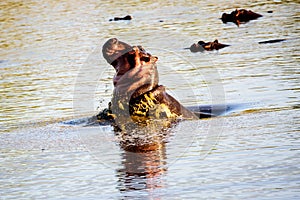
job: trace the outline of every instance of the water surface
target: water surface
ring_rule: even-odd
[[[201,1],[141,1],[96,2],[68,1],[31,1],[21,2],[8,0],[0,3],[1,40],[0,67],[0,116],[0,194],[3,199],[160,199],[298,199],[300,190],[299,149],[299,77],[299,19],[300,7],[297,1]],[[182,123],[174,128],[165,149],[147,154],[132,154],[119,149],[111,127],[95,127],[69,126],[58,122],[92,115],[106,107],[111,97],[113,69],[105,62],[101,54],[101,45],[112,36],[131,44],[140,44],[159,58],[158,65],[161,84],[166,85],[170,93],[186,105],[229,103],[253,103],[251,107],[217,118]],[[263,17],[238,27],[233,23],[224,24],[218,19],[223,12],[230,12],[236,8],[245,8],[261,13]],[[192,53],[183,49],[200,40],[211,41],[215,39],[232,46],[217,51],[200,53]],[[128,22],[109,22],[110,17],[132,15],[134,20]],[[257,44],[262,40],[287,38],[283,42],[271,44]]]

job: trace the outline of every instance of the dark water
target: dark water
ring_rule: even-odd
[[[73,1],[2,1],[0,16],[1,27],[0,80],[0,114],[0,199],[7,199],[286,199],[298,199],[300,195],[299,143],[299,90],[299,40],[300,5],[298,1],[157,1],[91,2]],[[113,69],[106,64],[101,54],[101,45],[112,36],[131,44],[140,44],[159,58],[158,65],[161,83],[167,86],[170,93],[187,106],[210,104],[242,104],[251,105],[224,116],[205,120],[183,122],[174,128],[165,149],[145,154],[128,153],[120,150],[110,126],[94,127],[70,126],[59,122],[93,115],[106,106],[111,98]],[[261,13],[263,17],[238,27],[233,23],[224,24],[218,19],[224,11],[228,13],[236,8],[245,8]],[[217,51],[200,53],[192,53],[183,49],[200,40],[211,41],[215,39],[232,46]],[[109,22],[110,18],[131,14],[134,19],[129,22]],[[287,39],[283,42],[264,44],[258,42],[273,39]]]

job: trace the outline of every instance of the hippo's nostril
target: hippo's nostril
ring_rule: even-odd
[[[113,45],[114,44],[118,43],[118,39],[117,38],[114,38],[110,39],[110,41]]]

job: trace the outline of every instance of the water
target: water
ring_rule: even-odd
[[[2,1],[0,5],[1,36],[0,71],[1,114],[0,125],[0,193],[1,199],[215,199],[298,199],[300,190],[299,147],[299,77],[299,17],[300,7],[297,1],[200,1],[160,1],[156,2],[145,1],[91,2],[71,1]],[[225,103],[255,103],[242,110],[212,119],[181,123],[173,129],[165,149],[147,154],[133,154],[120,150],[110,127],[92,127],[70,126],[58,122],[92,115],[106,106],[111,98],[113,69],[107,65],[101,55],[101,45],[112,36],[131,44],[140,44],[159,58],[158,66],[160,75],[160,82],[168,87],[170,93],[186,105]],[[238,27],[230,23],[224,24],[218,19],[223,12],[230,12],[236,8],[245,8],[261,13],[263,17]],[[193,53],[183,49],[200,40],[211,41],[215,39],[232,46],[215,52]],[[134,19],[130,22],[109,22],[110,18],[131,14]],[[269,44],[257,44],[260,40],[288,38],[284,42]]]

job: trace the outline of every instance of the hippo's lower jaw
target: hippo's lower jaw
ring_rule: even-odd
[[[152,132],[158,132],[163,129],[167,129],[174,123],[183,118],[186,119],[196,119],[197,117],[191,112],[181,105],[178,101],[168,94],[166,92],[164,86],[156,86],[155,88],[134,98],[132,96],[128,102],[121,98],[116,95],[113,96],[112,101],[112,108],[111,106],[112,113],[115,113],[117,125],[116,122],[114,125],[116,129],[115,130],[129,131],[133,127],[139,127],[152,126],[153,129]],[[137,126],[133,125],[132,123],[136,124]]]

